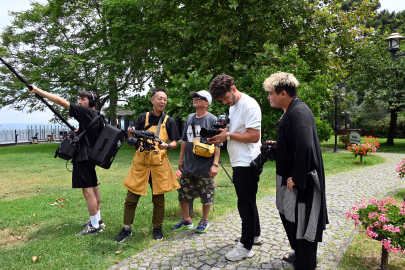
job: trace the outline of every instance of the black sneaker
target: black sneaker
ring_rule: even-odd
[[[100,225],[98,229],[97,227],[97,229],[90,225],[86,227],[82,231],[75,235],[78,236],[84,236],[90,234],[98,234],[96,233],[101,232],[103,231]]]
[[[83,224],[81,224],[82,227],[86,227],[90,225],[91,225],[91,220],[89,220],[89,221]],[[104,228],[105,226],[105,224],[104,224],[102,219],[100,219],[99,222],[99,226]]]
[[[162,228],[153,228],[154,240],[162,240],[163,238]]]
[[[128,237],[132,235],[132,231],[131,229],[127,230],[124,228],[122,228],[121,232],[119,234],[115,239],[114,241],[117,242],[122,242]]]

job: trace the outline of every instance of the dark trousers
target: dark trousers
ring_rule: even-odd
[[[164,194],[160,194],[158,195],[152,195],[152,200],[154,207],[152,220],[153,228],[161,228],[164,220],[165,206],[165,201]],[[135,194],[128,190],[127,196],[125,200],[124,215],[124,225],[131,225],[134,220],[136,208],[141,195]],[[150,178],[149,183],[152,189],[151,179]]]
[[[240,241],[246,249],[251,250],[255,236],[260,236],[260,223],[259,216],[256,203],[256,196],[258,189],[258,183],[261,176],[250,167],[233,167],[233,181],[236,193],[238,198],[237,205],[238,209],[242,222],[242,232]]]
[[[280,213],[280,216],[285,230],[292,249],[294,250],[297,258],[297,262],[293,264],[296,270],[314,270],[316,267],[316,257],[318,242],[311,242],[304,239],[299,239],[301,240],[296,239],[297,228],[297,224],[291,222],[286,219],[284,215]]]

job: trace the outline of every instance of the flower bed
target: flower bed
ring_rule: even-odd
[[[390,253],[401,253],[405,256],[405,201],[398,207],[395,200],[391,198],[381,199],[382,200],[370,199],[367,205],[364,200],[352,207],[350,211],[346,212],[346,217],[353,219],[356,227],[360,225],[365,228],[367,237],[377,239],[381,241],[381,245]]]
[[[399,175],[398,176],[398,178],[405,178],[405,158],[398,164],[397,165],[396,171]]]
[[[342,142],[344,144],[350,144],[349,136],[347,135],[343,135],[339,136],[339,142]]]
[[[376,137],[368,136],[370,137],[365,136],[365,143],[360,145],[352,144],[349,146],[347,148],[348,151],[352,152],[355,156],[359,155],[364,156],[368,154],[370,154],[377,151],[377,149],[380,146],[379,141]]]

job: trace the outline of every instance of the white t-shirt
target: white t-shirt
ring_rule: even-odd
[[[236,104],[230,107],[229,114],[230,121],[229,128],[229,133],[244,133],[249,128],[261,131],[261,110],[256,100],[247,95],[242,93],[242,97],[236,102]],[[231,140],[227,142],[227,147],[230,158],[231,166],[234,167],[238,166],[249,167],[252,160],[256,158],[260,153],[260,140],[256,143],[244,143],[232,140],[232,135]]]

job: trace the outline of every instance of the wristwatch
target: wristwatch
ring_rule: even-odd
[[[230,135],[232,133],[228,132],[227,135],[227,141],[231,140]]]
[[[169,144],[168,143],[167,150],[170,150],[171,149],[171,145]]]

